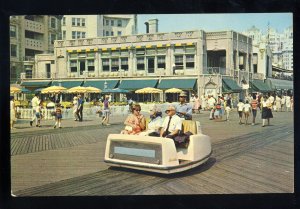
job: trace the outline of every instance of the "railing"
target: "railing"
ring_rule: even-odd
[[[230,75],[230,69],[219,67],[208,67],[203,69],[203,74],[217,74],[226,75]]]
[[[88,118],[91,119],[99,117],[100,116],[96,113],[100,108],[99,106],[96,106],[92,107],[84,107],[83,110],[83,114],[84,118]],[[126,116],[129,112],[129,106],[127,105],[125,106],[111,106],[111,116],[117,115],[122,116]],[[31,119],[33,116],[33,112],[32,108],[25,108],[17,107],[17,111],[19,115],[19,119]],[[42,113],[44,121],[45,120],[52,120],[56,118],[50,114],[55,110],[53,109],[47,109],[43,108],[41,113]],[[62,115],[63,119],[70,119],[74,118],[73,110],[72,108],[68,109],[63,108]],[[154,104],[146,104],[140,103],[142,112],[147,113],[149,113],[150,109],[152,108]],[[169,104],[156,104],[156,106],[160,107],[163,113],[166,110]],[[172,104],[176,104],[178,103],[174,103]]]

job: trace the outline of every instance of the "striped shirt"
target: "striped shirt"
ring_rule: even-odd
[[[258,105],[258,104],[257,100],[252,100],[251,105],[252,109],[256,110]]]

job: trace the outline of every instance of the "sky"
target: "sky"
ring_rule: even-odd
[[[238,32],[242,32],[250,28],[254,25],[264,33],[266,33],[269,22],[270,27],[276,29],[279,34],[283,32],[285,28],[293,25],[293,13],[238,13],[232,14],[229,13],[225,14],[162,14],[138,15],[138,33],[146,33],[146,27],[144,23],[150,19],[158,19],[158,32],[173,32],[178,31],[197,30],[201,29],[205,31],[233,30]]]

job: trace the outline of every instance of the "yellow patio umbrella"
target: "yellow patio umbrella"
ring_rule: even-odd
[[[168,89],[164,92],[167,93],[181,93],[183,90],[176,88],[171,88],[169,89]]]
[[[11,86],[10,89],[10,93],[13,94],[17,93],[21,93],[21,89],[17,88],[18,87]]]
[[[41,94],[56,93],[62,93],[66,91],[66,88],[61,86],[49,86],[51,87],[44,88],[41,92]]]
[[[78,86],[76,87],[74,87],[67,90],[67,93],[89,93],[89,92],[86,87]]]
[[[95,87],[94,87],[88,86],[90,87],[85,87],[88,93],[101,93],[102,91],[102,90]]]
[[[161,93],[162,91],[162,90],[155,88],[149,87],[145,87],[147,88],[143,88],[135,91],[135,93],[139,94],[143,94],[152,93],[150,94],[155,93]]]

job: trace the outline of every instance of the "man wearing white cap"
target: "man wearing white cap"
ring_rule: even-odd
[[[186,103],[186,98],[187,96],[185,92],[181,92],[183,93],[180,93],[179,98],[179,102],[181,102],[177,105],[176,110],[176,114],[181,118],[188,120],[192,120],[192,106],[190,104]]]
[[[179,132],[182,128],[182,119],[177,115],[176,114],[176,108],[172,105],[170,105],[165,112],[166,112],[167,116],[164,120],[162,126],[162,128],[160,132],[160,136],[162,137],[171,138],[174,140],[174,139],[179,133]]]

